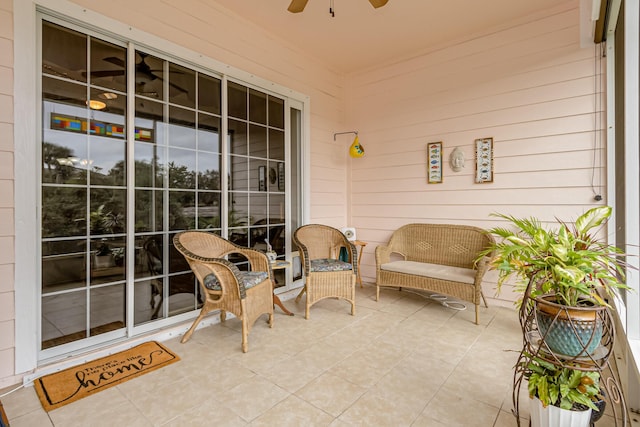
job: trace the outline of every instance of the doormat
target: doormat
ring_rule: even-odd
[[[38,378],[34,382],[35,389],[42,405],[46,411],[50,411],[100,391],[119,384],[135,377],[178,361],[179,357],[157,342],[150,341],[124,351]]]

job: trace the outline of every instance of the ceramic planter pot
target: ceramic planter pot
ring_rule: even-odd
[[[587,356],[592,355],[601,342],[603,331],[602,317],[599,313],[607,308],[602,306],[569,307],[549,301],[554,296],[543,296],[536,299],[536,319],[539,331],[549,349],[556,353],[571,357]]]
[[[534,397],[531,401],[530,407],[531,427],[588,427],[590,423],[592,409],[585,410],[581,411],[577,410],[567,410],[551,405],[544,407],[539,399]]]

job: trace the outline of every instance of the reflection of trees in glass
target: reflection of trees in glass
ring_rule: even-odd
[[[43,187],[42,202],[43,200],[42,221],[42,236],[45,238],[63,236],[77,236],[86,234],[86,188]]]
[[[196,177],[195,171],[189,170],[185,165],[178,166],[172,161],[168,163],[169,179],[169,188],[184,189],[195,189]]]
[[[219,171],[206,169],[204,172],[198,172],[198,189],[215,190],[220,190],[220,175]]]
[[[164,167],[159,163],[156,157],[153,161],[139,160],[135,160],[135,183],[136,187],[163,187]]]
[[[124,189],[120,190],[93,187],[93,185],[111,185],[115,182],[125,182],[126,164],[123,160],[105,173],[91,171],[91,209],[88,219],[86,209],[87,197],[86,188],[50,187],[43,187],[43,213],[42,217],[43,237],[85,235],[87,225],[92,235],[123,233],[126,227],[126,203]],[[171,229],[195,228],[194,210],[195,204],[195,191],[177,191],[172,193],[168,209]],[[43,164],[50,179],[42,177],[44,182],[66,180],[78,169],[71,166],[60,165],[57,159],[73,157],[73,150],[47,142],[43,146]],[[136,187],[153,187],[154,173],[156,182],[161,184],[164,171],[161,165],[153,165],[147,161],[135,161]],[[172,179],[170,187],[177,189],[195,189],[196,173],[185,166],[179,166],[172,162],[168,166],[169,175]],[[207,170],[198,174],[199,187],[219,191],[220,175],[218,170]],[[153,206],[152,200],[153,192],[136,192],[136,218],[142,218]],[[219,214],[212,217],[208,215],[200,219],[199,228],[220,228]],[[162,215],[156,215],[156,229],[161,229]],[[232,211],[230,225],[240,225]],[[219,203],[211,205],[219,208]]]
[[[110,185],[117,185],[121,183],[124,184],[127,182],[127,167],[125,161],[121,160],[112,167],[109,171],[106,176],[108,176],[113,184]]]
[[[70,159],[74,157],[74,153],[70,148],[47,142],[43,142],[42,147],[42,157],[44,169],[42,178],[43,182],[56,183],[66,183],[72,176],[77,169],[73,167]],[[65,160],[69,161],[69,164],[65,164]],[[63,159],[62,164],[59,159]]]

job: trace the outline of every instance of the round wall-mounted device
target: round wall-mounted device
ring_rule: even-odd
[[[355,241],[356,239],[356,232],[355,228],[350,227],[346,227],[341,229],[342,232],[349,241]]]

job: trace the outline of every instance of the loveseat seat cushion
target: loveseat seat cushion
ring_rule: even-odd
[[[443,265],[426,263],[411,261],[394,261],[380,265],[381,270],[428,277],[445,280],[470,284],[474,284],[475,280],[476,270],[464,268]]]

